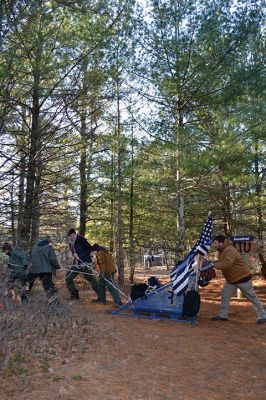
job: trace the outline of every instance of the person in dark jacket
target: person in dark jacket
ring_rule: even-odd
[[[7,280],[5,283],[6,291],[6,295],[14,297],[14,296],[18,296],[17,299],[20,303],[21,300],[27,300],[26,276],[28,264],[28,260],[26,254],[21,251],[17,248],[13,248],[8,242],[5,242],[2,247],[2,252],[9,257],[8,262],[8,267],[11,271]]]
[[[92,300],[92,302],[104,302],[104,299],[100,296],[98,284],[92,270],[91,247],[90,243],[82,236],[76,233],[75,229],[71,228],[67,233],[68,237],[68,243],[73,256],[73,265],[70,271],[67,271],[66,278],[66,284],[68,289],[70,293],[70,299],[79,299],[79,291],[75,288],[74,280],[79,274],[83,274],[84,278],[90,283],[93,289],[97,295],[97,299]]]
[[[47,294],[49,303],[58,303],[58,299],[57,290],[55,287],[53,280],[53,275],[55,275],[57,269],[60,269],[60,267],[55,251],[53,247],[50,243],[51,237],[47,236],[38,241],[38,243],[34,247],[32,251],[32,260],[27,277],[30,287],[30,289],[34,282],[38,278],[41,280],[43,287]]]
[[[106,302],[106,287],[107,287],[117,306],[121,306],[122,302],[119,293],[114,284],[114,276],[116,272],[116,268],[112,257],[108,250],[105,247],[95,243],[92,247],[91,250],[96,252],[96,256],[97,264],[99,271],[99,278],[98,282],[99,288],[99,292],[104,303]]]
[[[214,248],[219,252],[219,259],[214,265],[215,268],[221,271],[225,279],[224,286],[222,290],[222,294],[221,305],[219,313],[217,316],[212,317],[212,321],[227,321],[230,302],[232,295],[236,288],[238,288],[242,291],[246,298],[252,302],[257,315],[257,324],[262,324],[266,323],[266,312],[262,304],[256,294],[252,282],[252,276],[250,271],[244,263],[240,254],[234,246],[232,241],[228,240],[223,235],[214,236],[213,242]]]

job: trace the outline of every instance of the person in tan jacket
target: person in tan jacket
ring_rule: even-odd
[[[266,323],[266,312],[262,304],[256,294],[252,282],[252,276],[249,269],[244,263],[240,254],[233,245],[233,242],[227,239],[222,235],[214,236],[213,245],[219,254],[218,260],[214,265],[215,268],[221,271],[225,279],[225,282],[222,290],[221,299],[221,305],[219,313],[217,316],[212,317],[213,321],[228,321],[228,314],[231,298],[236,288],[239,288],[243,293],[247,299],[251,301],[255,309],[258,318],[257,320],[257,324],[261,324]]]
[[[104,247],[96,243],[91,247],[91,252],[96,252],[96,256],[97,264],[99,271],[98,287],[99,291],[99,295],[104,303],[106,302],[106,287],[107,287],[117,306],[121,306],[122,302],[119,293],[114,284],[114,276],[116,272],[116,268],[112,257],[108,250]]]

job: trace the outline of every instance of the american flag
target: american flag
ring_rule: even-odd
[[[212,241],[213,232],[212,215],[210,214],[207,219],[202,230],[200,237],[195,244],[192,249],[185,258],[185,259],[178,263],[170,274],[170,277],[173,284],[173,290],[175,294],[179,296],[187,290],[189,281],[189,275],[196,269],[197,265],[196,258],[197,254],[206,255],[211,245]]]

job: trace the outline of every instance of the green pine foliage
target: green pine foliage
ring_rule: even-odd
[[[0,107],[1,162],[0,215],[2,236],[20,240],[24,229],[30,243],[42,232],[49,232],[62,241],[69,226],[79,228],[80,214],[86,219],[86,233],[89,240],[109,246],[116,252],[145,250],[153,245],[180,257],[196,239],[209,210],[214,213],[215,233],[236,234],[253,234],[260,242],[260,253],[264,258],[265,180],[265,83],[264,64],[265,42],[263,35],[264,8],[260,0],[230,2],[226,1],[158,0],[136,1],[85,2],[27,1],[1,2]],[[26,219],[29,223],[27,233],[23,227]]]

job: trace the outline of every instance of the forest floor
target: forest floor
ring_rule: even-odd
[[[232,298],[229,321],[225,322],[215,322],[210,320],[211,316],[217,314],[220,301],[220,293],[223,282],[220,276],[216,278],[206,287],[201,289],[201,309],[195,324],[147,319],[141,319],[115,315],[108,313],[113,307],[110,297],[106,306],[92,304],[91,300],[95,297],[92,290],[88,290],[87,284],[79,283],[81,300],[77,302],[67,300],[68,295],[62,278],[58,280],[61,302],[57,307],[44,306],[45,300],[40,287],[36,285],[30,295],[29,303],[25,306],[13,305],[9,308],[3,306],[0,310],[0,400],[54,400],[58,399],[103,400],[224,400],[228,399],[241,400],[264,400],[266,391],[266,325],[256,325],[256,316],[250,303],[244,299]],[[164,270],[154,269],[150,271],[137,271],[136,280],[145,281],[147,276],[156,275],[164,282],[168,282],[168,272]],[[256,277],[253,282],[262,301],[266,306],[266,281]],[[124,291],[129,294],[129,285]]]

